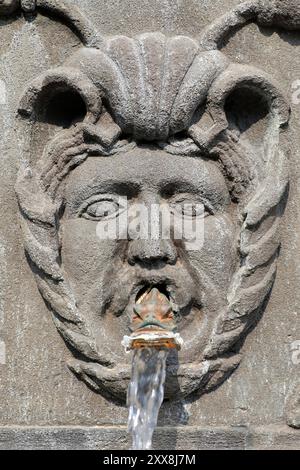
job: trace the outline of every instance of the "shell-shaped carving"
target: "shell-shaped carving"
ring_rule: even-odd
[[[163,141],[169,136],[187,129],[197,108],[205,99],[212,82],[227,65],[227,59],[218,51],[201,52],[197,43],[188,37],[180,36],[169,38],[160,33],[151,33],[132,38],[118,36],[107,41],[105,50],[83,49],[70,59],[68,65],[81,68],[100,89],[108,102],[108,106],[116,121],[123,131],[130,134],[136,139]]]

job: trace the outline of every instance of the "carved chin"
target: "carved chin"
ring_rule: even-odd
[[[211,362],[201,360],[205,347],[209,341],[214,321],[208,322],[209,315],[195,308],[188,318],[183,319],[178,330],[185,343],[181,351],[170,350],[167,361],[167,373],[165,389],[165,399],[179,399],[187,396],[197,390],[203,393],[211,375]],[[129,382],[131,375],[131,363],[132,353],[126,353],[120,342],[126,332],[119,324],[118,331],[119,341],[115,336],[112,340],[112,332],[115,328],[107,329],[107,325],[98,325],[98,330],[102,332],[101,339],[97,337],[98,350],[101,350],[101,364],[89,360],[83,361],[72,359],[68,362],[70,369],[93,390],[104,395],[109,399],[125,402]],[[114,353],[118,354],[111,363],[111,343],[114,343]],[[120,322],[120,318],[115,318],[116,322]]]
[[[221,357],[214,360],[206,360],[201,362],[183,363],[179,365],[167,365],[167,371],[164,396],[166,400],[175,400],[182,399],[190,395],[198,396],[209,391],[223,382],[238,366],[242,356],[238,354],[228,358]],[[131,366],[127,364],[120,364],[113,368],[104,367],[99,364],[90,362],[88,363],[72,359],[68,363],[69,368],[83,381],[93,390],[104,395],[109,399],[112,399],[122,403],[126,402],[127,391],[131,375]]]

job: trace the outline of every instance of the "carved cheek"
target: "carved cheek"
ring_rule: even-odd
[[[187,251],[187,256],[191,265],[197,270],[201,270],[218,288],[223,289],[225,295],[233,275],[236,269],[239,258],[237,251],[237,242],[239,230],[236,223],[232,220],[230,216],[225,214],[206,217],[204,221],[204,234],[203,241],[198,250],[191,251]]]
[[[68,277],[73,284],[75,289],[84,289],[85,284],[95,280],[97,277],[101,277],[110,264],[111,266],[117,244],[116,240],[100,240],[96,232],[97,226],[97,222],[81,218],[79,219],[67,219],[62,221],[60,229],[60,233],[62,250],[62,261],[63,267]]]

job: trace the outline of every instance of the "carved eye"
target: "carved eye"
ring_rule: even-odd
[[[192,217],[203,217],[205,212],[205,208],[204,208],[203,204],[191,203],[182,203],[184,204],[179,204],[177,205],[177,209],[182,215]]]
[[[171,211],[177,215],[186,217],[195,218],[203,218],[213,213],[209,205],[203,204],[205,203],[198,201],[182,200],[180,201],[175,201],[170,204]]]
[[[111,199],[106,198],[104,199],[100,199],[92,201],[81,210],[80,216],[90,220],[99,221],[105,218],[113,217],[117,217],[120,213],[120,211],[124,209],[122,204],[118,201]]]

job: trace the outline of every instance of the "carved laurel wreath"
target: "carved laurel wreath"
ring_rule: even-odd
[[[294,2],[264,1],[254,0],[243,3],[208,27],[204,32],[199,43],[184,37],[167,38],[159,33],[144,35],[134,39],[122,37],[104,40],[77,8],[65,1],[49,0],[36,1],[6,2],[6,13],[10,14],[21,7],[25,11],[42,11],[61,17],[77,32],[85,47],[81,49],[62,67],[49,71],[34,81],[23,96],[19,110],[22,121],[30,133],[37,120],[37,108],[47,90],[70,89],[77,92],[85,102],[87,113],[83,123],[59,132],[44,150],[43,156],[35,162],[31,154],[30,143],[23,149],[24,155],[16,187],[22,218],[25,250],[33,269],[39,290],[52,311],[55,324],[64,339],[82,355],[83,360],[72,365],[73,370],[96,390],[102,390],[109,370],[122,380],[122,371],[104,358],[80,314],[61,264],[58,230],[60,208],[62,201],[62,184],[69,171],[84,161],[92,151],[106,156],[121,151],[141,138],[160,143],[169,151],[183,153],[195,149],[217,160],[231,183],[231,195],[240,203],[241,227],[239,245],[241,262],[228,293],[228,305],[218,318],[211,338],[198,365],[199,385],[204,392],[220,383],[238,364],[241,358],[238,353],[240,342],[255,323],[274,282],[279,246],[279,224],[288,183],[287,159],[279,147],[279,131],[289,120],[289,108],[275,81],[266,74],[252,67],[233,64],[218,50],[230,33],[251,22],[290,29],[300,28],[300,6]],[[259,164],[251,146],[230,125],[225,112],[226,100],[235,89],[255,89],[269,105],[268,129],[264,144],[264,151]],[[212,124],[206,129],[202,115],[195,120],[195,113],[202,105]],[[186,131],[187,139],[182,143],[176,142],[176,134]],[[122,134],[131,136],[133,143],[123,142],[118,139]]]

